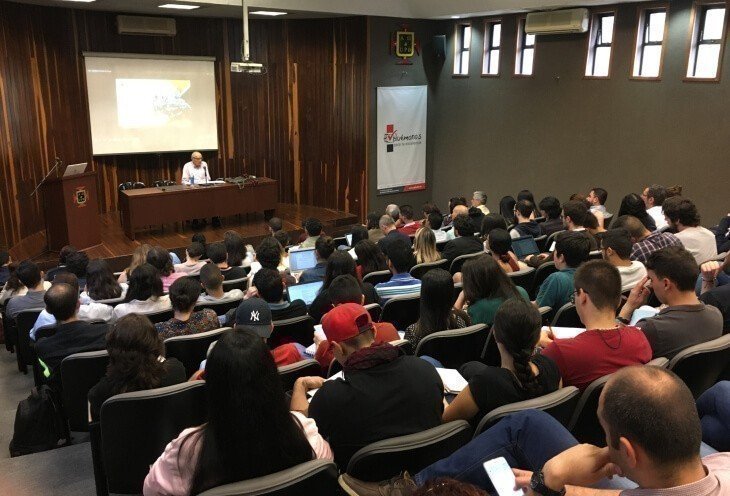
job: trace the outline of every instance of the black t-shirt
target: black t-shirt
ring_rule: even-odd
[[[92,420],[98,420],[101,406],[105,401],[118,393],[112,391],[111,384],[105,375],[88,393],[88,399],[92,416]],[[167,358],[164,363],[165,372],[158,387],[165,387],[185,382],[187,378],[183,364],[175,358]],[[131,392],[131,390],[124,392]]]
[[[726,285],[714,288],[702,294],[699,298],[703,303],[716,307],[722,314],[724,323],[723,328],[725,332],[730,331],[730,284],[726,284]]]
[[[294,318],[303,316],[307,314],[307,308],[305,302],[301,298],[293,301],[287,306],[284,308],[271,308],[272,320],[276,321]]]
[[[37,356],[51,370],[51,378],[54,383],[60,385],[60,374],[55,373],[63,359],[73,354],[81,352],[101,350],[106,349],[106,336],[108,329],[107,324],[92,324],[88,322],[78,320],[57,326],[56,333],[52,336],[40,339],[35,346]]]
[[[227,269],[220,269],[225,281],[240,279],[246,277],[248,272],[247,268],[238,266],[239,267],[230,267]]]
[[[319,323],[324,314],[325,314],[334,307],[326,289],[319,293],[310,306],[309,311],[309,315],[313,318],[316,323]],[[365,297],[365,305],[379,302],[379,298],[373,284],[367,283],[362,283],[363,293]]]
[[[345,373],[345,380],[339,379],[325,382],[310,403],[309,416],[316,421],[320,434],[328,440],[334,452],[338,466],[347,466],[350,457],[360,448],[370,443],[389,438],[419,432],[440,425],[443,409],[443,384],[433,365],[415,356],[400,356],[394,360],[365,370],[349,371]]]
[[[443,258],[447,259],[449,266],[453,261],[453,260],[459,256],[483,251],[484,248],[482,242],[476,237],[472,235],[460,236],[446,243],[442,252]]]
[[[480,411],[474,419],[477,423],[483,416],[496,408],[512,403],[526,400],[556,391],[561,379],[559,369],[553,360],[541,354],[536,354],[531,361],[538,367],[537,381],[539,386],[539,390],[537,396],[531,396],[522,388],[515,375],[510,371],[504,368],[484,365],[479,371],[468,377],[470,391]],[[462,375],[471,375],[461,368]]]

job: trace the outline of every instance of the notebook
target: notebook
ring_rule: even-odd
[[[445,392],[455,394],[457,394],[463,390],[468,384],[465,378],[455,369],[439,368],[437,367],[436,369],[443,383]]]

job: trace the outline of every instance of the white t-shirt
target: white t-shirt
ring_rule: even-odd
[[[116,321],[120,318],[130,313],[146,314],[159,312],[172,309],[169,295],[163,295],[158,298],[152,297],[143,301],[137,300],[133,300],[127,303],[120,304],[114,307],[112,320]]]
[[[206,181],[210,181],[210,177],[207,164],[205,161],[201,161],[201,167],[196,168],[191,161],[187,163],[183,166],[182,179],[182,184],[190,184],[190,176],[194,177],[194,181],[196,184],[205,183]]]
[[[656,225],[657,230],[660,230],[668,225],[661,206],[653,206],[645,211],[651,216],[654,221]]]
[[[693,255],[698,265],[717,257],[717,246],[714,233],[703,227],[699,226],[697,227],[688,227],[675,235],[682,243],[685,249]]]
[[[217,298],[206,293],[201,295],[198,299],[198,303],[220,303],[233,301],[238,300],[242,300],[244,296],[244,292],[239,289],[233,289],[225,293],[221,298]]]
[[[621,277],[622,287],[622,292],[632,289],[647,273],[645,266],[639,261],[632,261],[630,266],[617,266]]]

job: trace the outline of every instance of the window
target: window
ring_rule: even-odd
[[[592,23],[592,28],[589,40],[589,46],[586,70],[585,76],[596,77],[608,77],[609,72],[615,15],[614,13],[602,13],[594,15]]]
[[[655,8],[653,9],[646,9],[641,12],[637,33],[637,40],[633,71],[633,76],[639,78],[660,78],[662,62],[662,52],[665,33],[667,8]]]
[[[522,17],[519,21],[518,32],[518,41],[516,53],[515,75],[532,75],[533,71],[533,67],[535,47],[535,35],[525,33],[525,27],[526,19]]]
[[[501,40],[501,21],[494,21],[485,23],[485,33],[484,38],[485,40],[483,65],[482,74],[487,75],[499,75],[499,69],[500,50]]]
[[[454,71],[454,75],[468,75],[469,67],[469,60],[471,37],[471,26],[467,24],[458,24],[456,27],[456,39],[455,48]]]
[[[694,24],[692,33],[687,74],[687,78],[714,79],[718,77],[719,64],[722,54],[726,10],[724,2],[720,4],[703,4],[695,5],[694,16]]]

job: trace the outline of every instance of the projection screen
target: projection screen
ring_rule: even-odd
[[[215,89],[214,57],[171,57],[130,54],[88,53],[84,54],[93,154],[98,155],[206,150],[218,149]]]

